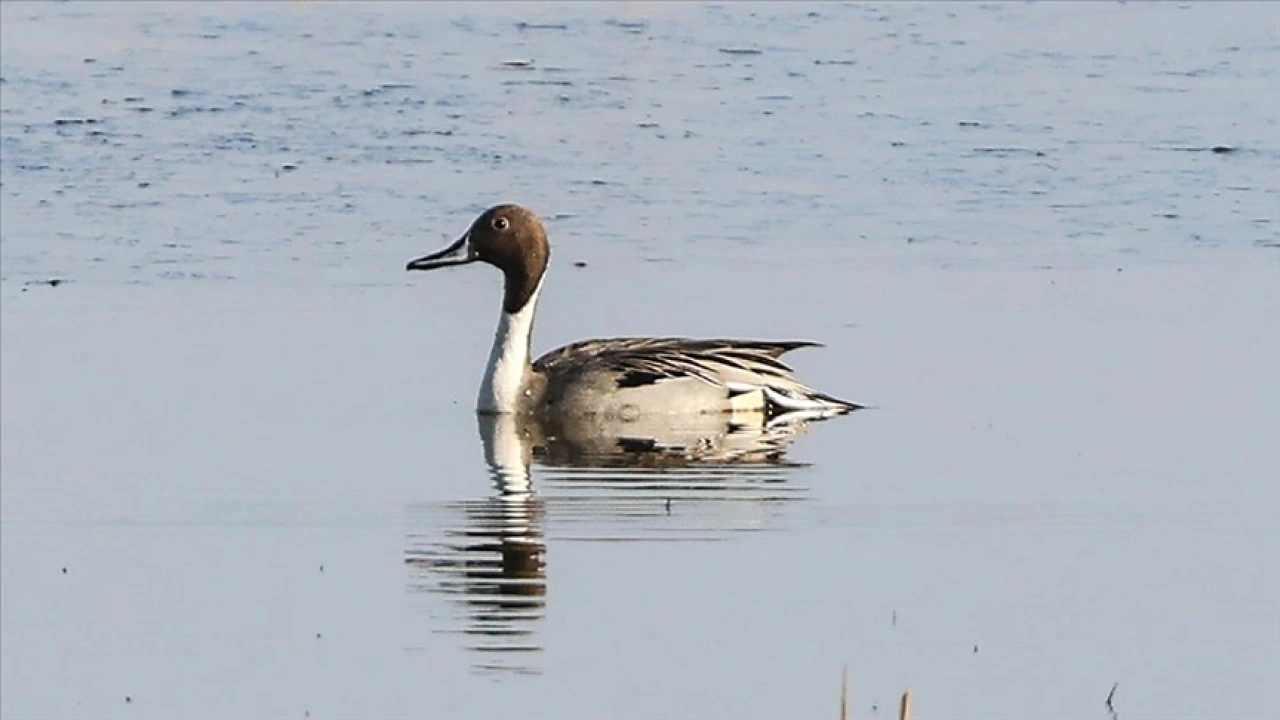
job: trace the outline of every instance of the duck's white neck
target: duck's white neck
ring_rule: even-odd
[[[476,410],[482,413],[512,413],[517,412],[526,381],[531,370],[530,359],[531,336],[536,307],[541,289],[541,282],[521,309],[512,314],[502,310],[485,374],[480,389]]]

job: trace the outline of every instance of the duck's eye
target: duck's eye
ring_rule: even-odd
[[[499,231],[505,231],[509,226],[509,221],[504,217],[495,217],[491,223],[493,228]]]

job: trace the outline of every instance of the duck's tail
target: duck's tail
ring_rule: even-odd
[[[846,413],[864,408],[864,406],[837,398],[798,384],[788,387],[777,385],[766,385],[762,388],[766,402],[766,410],[773,414],[792,412],[807,412],[820,413],[826,416]]]

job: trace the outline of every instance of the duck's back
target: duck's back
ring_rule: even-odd
[[[541,408],[547,413],[615,417],[667,414],[743,412],[776,412],[799,409],[841,412],[858,407],[807,388],[793,377],[791,369],[777,358],[793,349],[819,344],[806,341],[765,341],[730,339],[613,338],[576,342],[542,355],[532,367],[542,382]]]

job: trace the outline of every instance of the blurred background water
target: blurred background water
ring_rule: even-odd
[[[1118,717],[1276,717],[1280,706],[1280,340],[1280,7],[1274,4],[787,4],[35,3],[0,3],[0,468],[2,472],[0,710],[6,717],[835,717],[842,669],[849,667],[852,717],[887,717],[908,685],[919,717],[1108,717],[1107,694]],[[537,454],[515,469],[495,462],[471,407],[498,306],[498,275],[475,268],[407,278],[403,262],[457,236],[482,208],[502,200],[525,203],[548,221],[554,255],[534,349],[615,334],[735,335],[824,341],[794,362],[817,387],[878,408],[810,427],[764,465],[653,469],[572,467]]]
[[[972,245],[1004,257],[1075,259],[1125,251],[1156,255],[1204,245],[1247,248],[1276,241],[1277,16],[1270,6],[1010,4],[714,5],[680,4],[503,5],[293,4],[14,4],[5,9],[3,103],[5,277],[149,282],[172,276],[377,282],[409,246],[430,245],[499,197],[534,206],[551,221],[558,250],[579,257],[785,256],[792,253],[832,257],[897,255],[907,241],[945,246],[914,254],[969,259]]]

